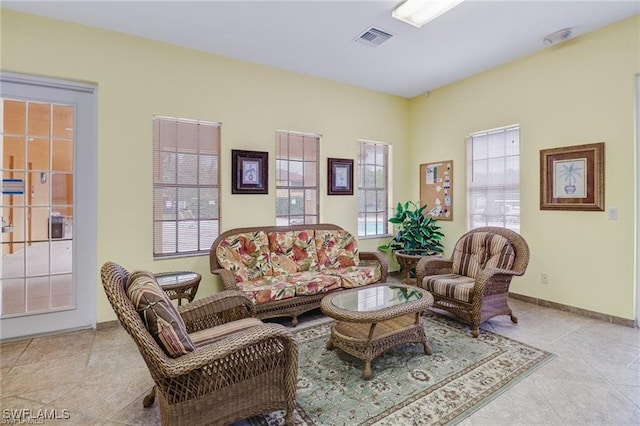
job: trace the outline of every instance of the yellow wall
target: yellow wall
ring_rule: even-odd
[[[528,274],[515,280],[511,289],[517,293],[630,319],[635,318],[634,247],[635,188],[634,173],[634,75],[640,71],[638,16],[432,92],[429,97],[408,100],[333,82],[134,37],[14,12],[2,9],[2,70],[94,82],[99,86],[99,209],[98,264],[111,259],[129,268],[147,268],[157,272],[189,268],[203,274],[202,294],[215,292],[219,285],[208,272],[208,258],[201,257],[153,261],[152,256],[151,201],[151,119],[156,114],[222,122],[222,228],[275,223],[274,174],[270,173],[270,195],[230,195],[230,152],[232,148],[269,151],[272,171],[276,129],[322,133],[321,157],[356,158],[358,138],[393,143],[393,188],[395,201],[418,199],[418,164],[453,159],[455,170],[455,222],[442,222],[448,250],[465,228],[465,134],[515,123],[521,126],[522,233],[531,245],[532,257]],[[605,141],[606,145],[606,207],[618,207],[619,220],[608,221],[604,212],[556,212],[539,210],[539,149]],[[321,218],[356,232],[357,197],[326,196],[326,161],[321,161]],[[115,318],[98,282],[98,322]],[[362,250],[374,250],[380,240],[361,240]],[[549,273],[549,285],[538,284],[541,272]]]
[[[513,282],[511,290],[516,293],[629,319],[635,318],[635,249],[635,146],[634,123],[635,77],[640,71],[640,17],[636,16],[621,22],[431,92],[427,98],[417,97],[411,100],[410,118],[413,170],[421,163],[454,159],[455,221],[443,223],[448,251],[465,229],[466,179],[465,136],[470,133],[513,124],[520,124],[521,172],[521,233],[528,241],[532,255],[527,273]],[[619,220],[608,220],[606,212],[540,211],[539,206],[539,153],[542,149],[605,141],[605,208],[617,207]],[[540,284],[540,273],[549,273],[549,285]],[[413,192],[418,192],[417,181],[412,180]]]
[[[98,85],[99,186],[98,191],[98,265],[110,259],[127,267],[154,271],[193,270],[203,275],[199,296],[219,290],[219,283],[209,272],[207,256],[154,261],[152,257],[152,159],[151,155],[152,121],[153,114],[222,122],[222,230],[242,226],[275,225],[275,132],[279,129],[321,134],[321,220],[338,224],[352,232],[357,232],[357,197],[326,196],[326,157],[357,159],[357,139],[369,139],[393,144],[396,166],[408,163],[408,100],[325,80],[230,59],[193,50],[116,33],[24,14],[4,9],[2,13],[2,70],[93,82]],[[232,148],[267,151],[270,155],[269,195],[231,195],[231,152]],[[98,300],[97,322],[115,319],[100,284],[96,281]],[[362,250],[375,249],[381,240],[366,240],[361,243]],[[399,197],[405,198],[403,179],[397,179],[394,187]]]

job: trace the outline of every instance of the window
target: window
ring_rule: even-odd
[[[163,117],[154,117],[153,126],[153,243],[154,257],[208,253],[210,246],[219,233],[220,191],[219,179],[220,127],[218,123]]]
[[[319,169],[318,164],[320,139],[318,135],[307,134],[282,131],[278,131],[276,137],[276,226],[283,226],[301,224],[319,224]]]
[[[470,135],[467,141],[467,174],[468,178],[467,193],[468,230],[483,226],[496,226],[503,227],[520,232],[520,191],[519,170],[520,166],[519,145],[519,127],[513,126],[483,132]]]
[[[358,236],[363,237],[388,235],[388,202],[389,198],[388,181],[389,157],[389,145],[377,142],[359,141],[359,151],[358,164],[359,172],[358,195]]]

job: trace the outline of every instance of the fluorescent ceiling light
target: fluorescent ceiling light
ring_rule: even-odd
[[[406,0],[391,13],[393,17],[416,27],[420,27],[448,11],[462,2],[464,0]]]

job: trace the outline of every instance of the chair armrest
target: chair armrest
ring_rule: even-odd
[[[367,261],[376,261],[380,263],[381,267],[381,282],[386,282],[388,271],[388,261],[386,256],[381,253],[373,252],[360,252],[359,255],[360,260]]]
[[[488,268],[480,271],[476,277],[474,285],[474,291],[473,298],[481,298],[484,293],[488,292],[497,292],[501,293],[509,290],[508,287],[513,276],[518,276],[523,274],[512,270],[497,268]]]
[[[292,333],[280,324],[264,324],[239,331],[213,343],[196,349],[196,350],[178,358],[166,358],[164,362],[158,365],[161,375],[168,377],[178,377],[204,368],[207,374],[197,374],[193,375],[193,380],[210,380],[209,374],[213,371],[219,370],[226,357],[233,357],[232,363],[240,368],[256,368],[260,363],[255,362],[255,353],[277,353],[278,348],[283,348],[282,356],[286,358],[287,363],[293,374],[297,374],[297,366],[298,350],[297,343]],[[272,368],[270,363],[266,363],[265,370]],[[260,348],[248,349],[258,344]],[[207,383],[203,388],[207,388],[211,385]]]
[[[238,291],[225,290],[204,298],[198,299],[186,305],[178,307],[179,312],[184,320],[187,330],[189,333],[243,318],[252,317],[256,315],[255,305],[247,296]]]
[[[226,290],[240,290],[236,284],[235,278],[235,274],[231,271],[226,269],[217,269],[210,271],[214,274],[219,276]]]
[[[425,256],[421,258],[416,266],[416,282],[419,287],[424,277],[432,275],[436,275],[452,273],[453,260],[442,259],[439,255],[434,256]]]

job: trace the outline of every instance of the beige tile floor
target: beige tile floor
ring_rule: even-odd
[[[459,424],[464,426],[499,425],[640,425],[640,330],[538,306],[513,299],[510,303],[519,318],[519,324],[513,325],[507,317],[496,318],[484,324],[483,328],[555,353],[557,357]],[[45,421],[45,423],[84,425],[151,425],[160,423],[156,405],[149,409],[142,408],[142,399],[152,387],[152,380],[133,342],[123,330],[118,327],[98,331],[85,330],[0,344],[1,381],[0,386],[0,423],[8,423],[6,410],[19,409],[50,409],[60,417],[70,416],[68,420]]]

